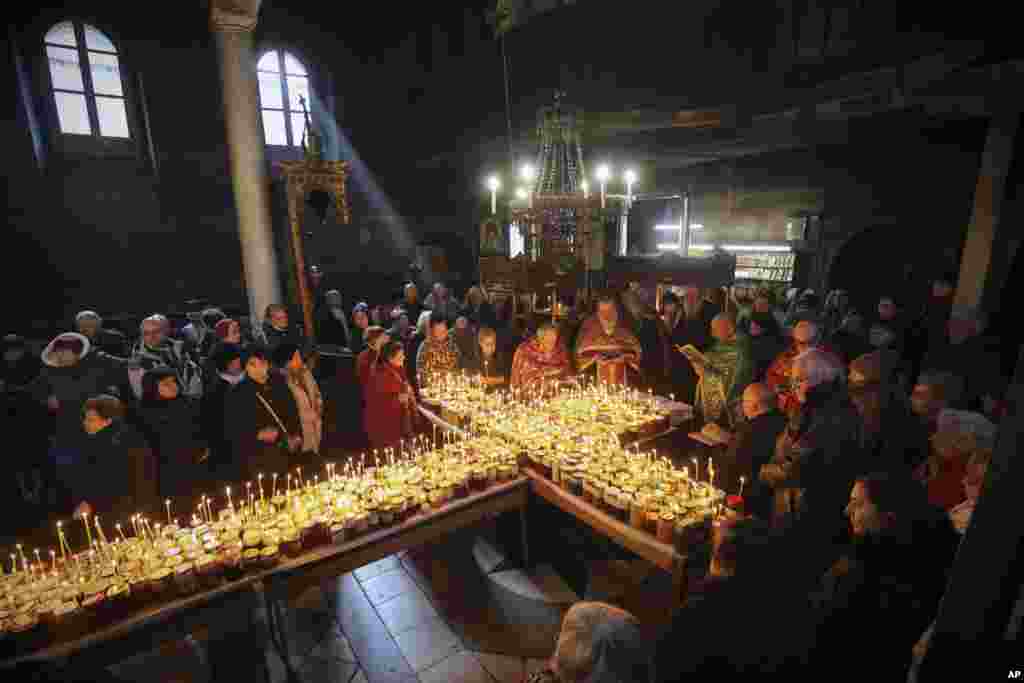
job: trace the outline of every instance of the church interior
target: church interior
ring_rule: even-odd
[[[1,120],[8,207],[5,327],[0,381],[7,459],[0,530],[0,670],[7,681],[168,681],[567,683],[835,675],[836,667],[889,680],[929,681],[971,665],[972,675],[1020,677],[1024,533],[1015,493],[1024,478],[1016,441],[1024,426],[1022,326],[1013,322],[1024,275],[1017,224],[1024,216],[1024,138],[1020,132],[1024,62],[1007,7],[914,7],[868,0],[814,0],[603,3],[590,0],[485,0],[429,5],[299,5],[271,0],[201,0],[172,7],[67,0],[11,8],[1,57],[11,113]]]

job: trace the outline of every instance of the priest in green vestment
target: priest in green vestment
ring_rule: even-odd
[[[702,360],[693,359],[694,367],[700,379],[697,388],[697,403],[705,422],[714,422],[730,430],[734,428],[737,417],[736,408],[744,390],[752,381],[752,365],[747,337],[737,333],[736,324],[731,315],[723,313],[715,316],[710,326],[714,343],[703,355]]]

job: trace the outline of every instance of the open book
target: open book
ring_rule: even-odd
[[[689,437],[699,442],[709,446],[724,446],[729,444],[734,436],[731,433],[723,429],[714,423],[709,423],[704,426],[700,432],[689,433]]]

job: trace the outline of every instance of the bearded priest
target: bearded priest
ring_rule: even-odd
[[[596,313],[584,322],[577,338],[575,354],[578,371],[582,374],[595,367],[597,380],[601,383],[622,385],[627,383],[627,367],[639,374],[641,347],[636,335],[622,323],[616,301],[612,294],[604,294],[598,299]]]

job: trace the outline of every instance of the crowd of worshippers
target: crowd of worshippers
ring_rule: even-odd
[[[843,665],[905,672],[915,643],[920,654],[961,534],[967,533],[992,453],[1006,390],[997,341],[985,336],[985,317],[978,311],[952,306],[952,282],[939,279],[919,312],[900,311],[892,298],[883,298],[869,317],[851,309],[847,293],[792,292],[777,301],[768,290],[685,287],[663,291],[659,298],[636,286],[571,301],[563,320],[534,319],[508,299],[493,302],[480,285],[458,300],[439,282],[421,304],[417,285],[407,284],[399,300],[373,306],[361,301],[346,311],[339,291],[317,295],[317,342],[353,352],[367,447],[392,447],[417,430],[419,391],[445,371],[473,374],[487,387],[525,389],[583,374],[629,382],[688,404],[728,451],[719,459],[723,487],[734,493],[743,479],[747,519],[719,540],[708,580],[675,618],[666,644],[685,639],[697,658],[673,656],[658,664],[659,678],[674,680],[685,671],[778,667],[840,658],[851,640],[874,643],[871,660]],[[191,494],[211,480],[248,480],[318,460],[324,429],[324,400],[308,364],[311,348],[284,306],[269,306],[261,329],[251,331],[212,308],[177,334],[160,314],[144,319],[135,343],[104,327],[98,314],[86,311],[75,317],[75,331],[59,334],[37,357],[17,335],[3,338],[3,388],[8,417],[20,433],[34,426],[50,439],[45,461],[15,467],[18,496],[61,514],[95,508],[116,516],[130,514],[152,500]],[[808,629],[781,633],[770,622],[784,611]],[[740,630],[748,642],[717,636]],[[806,621],[798,620],[794,604],[806,606]],[[758,601],[770,607],[743,610]]]

